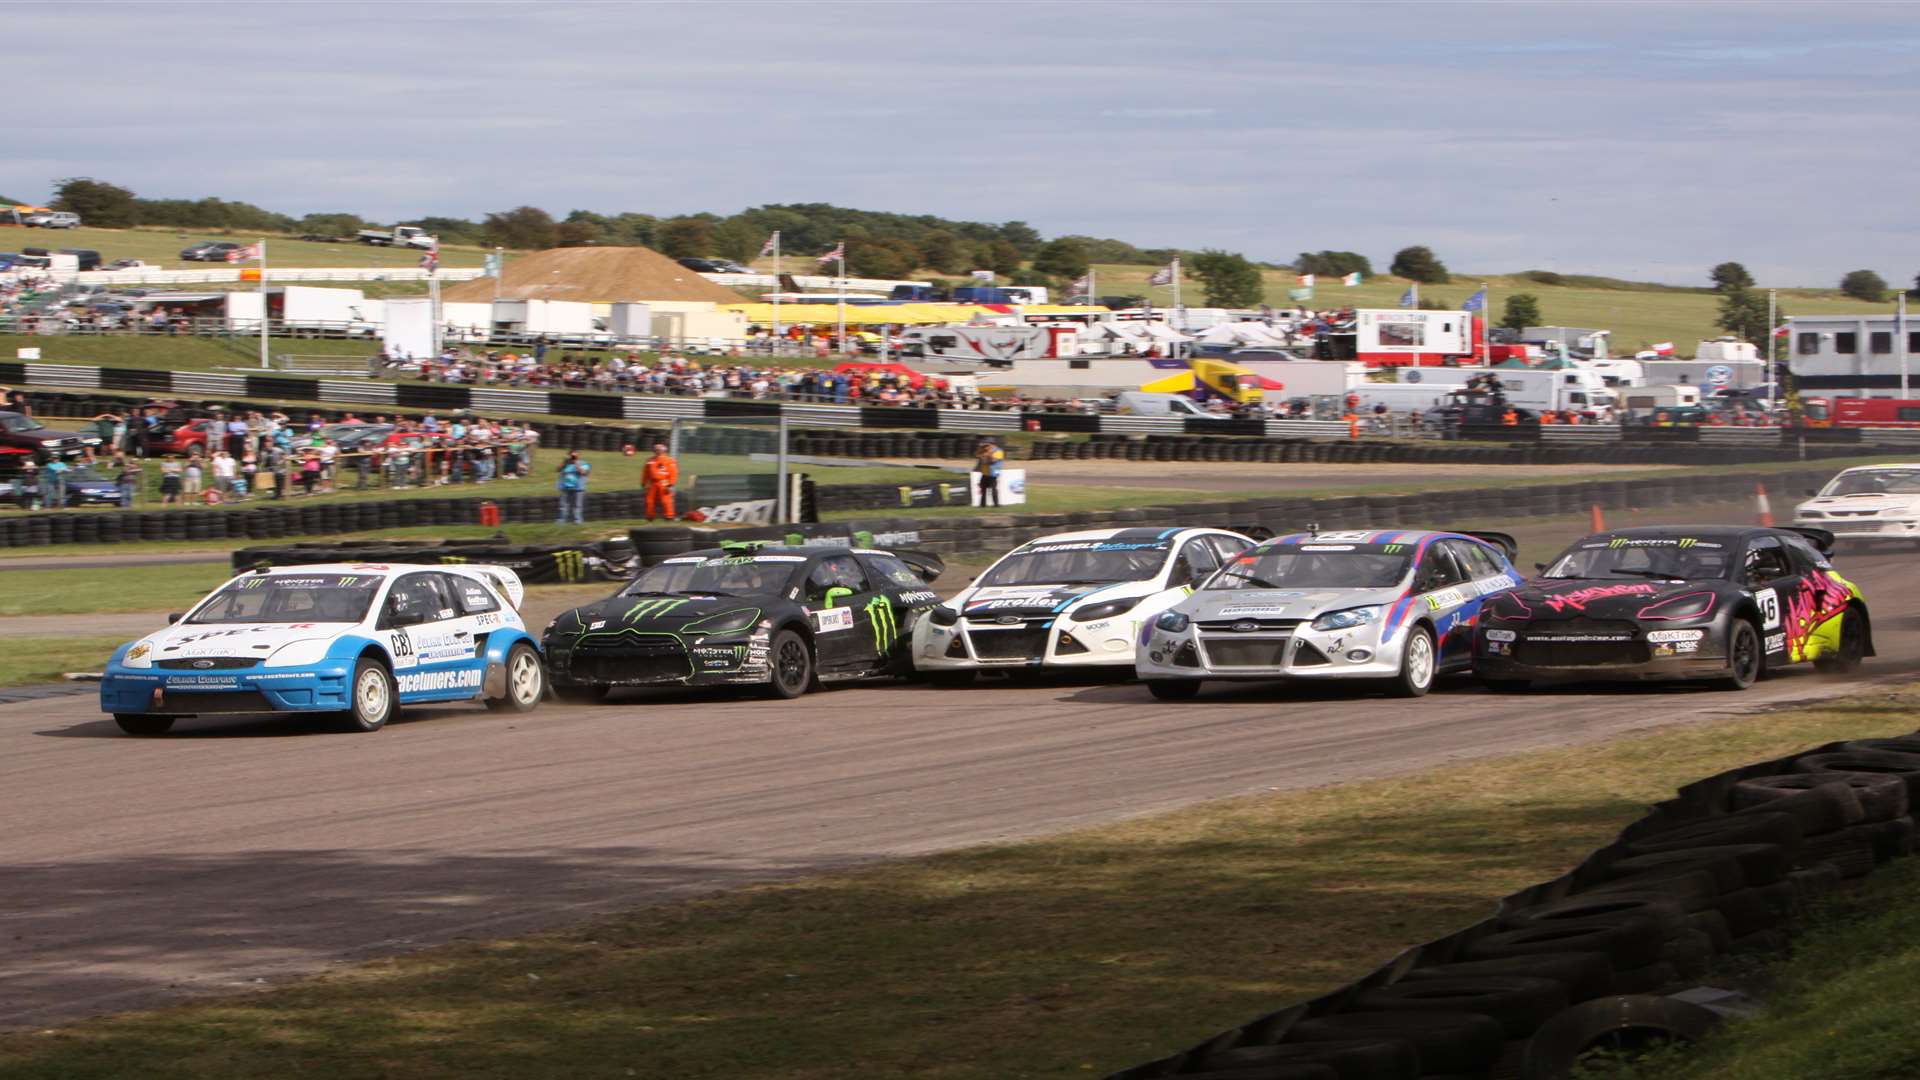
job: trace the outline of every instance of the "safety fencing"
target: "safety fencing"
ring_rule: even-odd
[[[219,268],[183,270],[166,270],[155,267],[85,271],[30,269],[0,274],[0,280],[23,278],[36,281],[47,280],[59,284],[128,285],[228,284],[259,281],[258,270],[224,266]],[[474,280],[486,274],[482,268],[440,268],[431,275],[423,267],[285,268],[270,267],[264,272],[267,282],[351,281],[370,282],[424,282],[434,275],[444,282],[460,282]]]

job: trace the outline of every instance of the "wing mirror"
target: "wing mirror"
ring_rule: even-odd
[[[1544,572],[1548,568],[1548,564],[1544,562],[1536,562],[1534,565],[1536,571]]]
[[[173,612],[166,615],[166,620],[169,625],[178,623],[184,616],[184,612]]]

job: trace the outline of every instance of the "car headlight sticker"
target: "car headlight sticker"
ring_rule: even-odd
[[[1142,598],[1136,597],[1084,605],[1070,613],[1074,621],[1083,623],[1111,618],[1124,613],[1137,606]]]
[[[1368,624],[1378,619],[1383,609],[1378,605],[1371,605],[1332,612],[1320,616],[1311,623],[1312,630],[1323,631],[1352,628]]]

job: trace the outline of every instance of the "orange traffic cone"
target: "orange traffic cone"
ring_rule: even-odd
[[[1756,482],[1756,501],[1758,524],[1763,527],[1773,527],[1775,523],[1767,493],[1764,484]]]
[[[1591,504],[1591,531],[1597,533],[1606,531],[1602,510],[1599,503]]]

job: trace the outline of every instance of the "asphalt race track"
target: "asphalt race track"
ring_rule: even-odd
[[[343,962],[459,937],[502,934],[777,876],[1056,831],[1215,798],[1392,773],[1466,757],[1601,739],[1614,734],[1840,694],[1920,670],[1920,589],[1904,551],[1838,559],[1873,604],[1879,654],[1856,680],[1830,680],[1798,667],[1745,693],[1637,688],[1491,695],[1463,683],[1410,703],[1311,687],[1212,688],[1194,704],[1158,705],[1138,685],[995,683],[964,691],[903,684],[831,691],[787,703],[675,693],[633,693],[597,706],[546,706],[531,715],[495,715],[477,706],[414,710],[380,734],[355,736],[273,721],[223,718],[183,721],[167,739],[125,738],[87,695],[0,706],[0,1027],[16,1027],[273,982]]]

